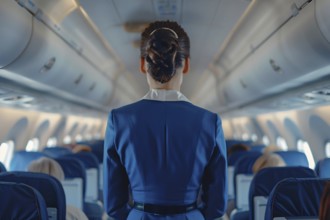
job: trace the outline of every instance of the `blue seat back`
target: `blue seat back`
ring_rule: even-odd
[[[28,165],[34,160],[36,160],[42,157],[47,157],[47,155],[41,152],[32,152],[22,151],[18,151],[14,153],[14,154],[10,164],[10,171],[27,171]]]
[[[321,198],[323,191],[325,185],[330,179],[308,178],[289,178],[281,181],[275,186],[270,195],[267,204],[266,209],[265,220],[271,220],[276,217],[283,217],[290,218],[298,217],[302,219],[305,217],[317,217],[319,213],[319,207]]]
[[[237,160],[235,164],[234,175],[235,176],[238,174],[253,174],[252,168],[254,164],[254,162],[263,154],[257,151],[249,151],[244,153],[246,154],[244,155]]]
[[[226,142],[226,146],[228,150],[231,146],[238,144],[244,144],[249,146],[254,143],[253,142],[252,140],[242,140],[232,139],[228,139],[224,142]]]
[[[0,162],[0,174],[2,172],[6,172],[7,171],[6,168],[3,163]]]
[[[56,158],[55,160],[60,164],[63,170],[66,179],[67,178],[81,178],[83,182],[83,197],[85,196],[86,186],[86,176],[85,167],[81,161],[75,158]]]
[[[234,181],[233,179],[234,184],[235,204],[237,208],[243,208],[248,207],[248,198],[247,200],[248,195],[248,191],[250,182],[252,179],[253,173],[252,168],[256,160],[262,155],[260,152],[254,151],[249,151],[243,156],[235,163],[234,174]],[[237,178],[238,175],[243,176],[239,174],[244,174],[245,177],[242,178],[246,179],[241,181],[245,184],[239,186],[241,191],[243,192],[240,194],[238,193]],[[247,190],[246,191],[242,188],[247,188]]]
[[[87,146],[91,147],[92,151],[92,152],[97,158],[99,162],[99,163],[103,163],[103,159],[104,145],[104,140],[95,140],[91,141],[87,141],[79,142],[77,144],[87,145]]]
[[[38,190],[43,197],[45,201],[47,208],[56,208],[57,212],[57,219],[60,220],[65,219],[66,213],[65,197],[63,189],[61,183],[55,178],[49,175],[42,173],[25,172],[21,172],[17,171],[18,172],[8,172],[0,174],[0,181],[19,183],[22,183],[30,186]]]
[[[281,156],[284,161],[285,162],[287,166],[300,166],[309,167],[309,164],[306,156],[304,153],[297,151],[277,151],[273,153],[275,153]]]
[[[43,153],[44,153],[50,157],[53,158],[57,158],[65,155],[72,154],[72,151],[67,148],[58,146],[54,147],[48,147],[43,149]]]
[[[315,170],[318,176],[322,178],[330,178],[330,158],[325,158],[321,160],[316,164]]]
[[[251,145],[250,146],[250,150],[253,151],[263,152],[263,151],[266,146],[262,144],[258,144],[258,145],[253,144]]]
[[[62,156],[61,158],[75,158],[81,161],[86,169],[91,168],[99,168],[99,162],[96,156],[90,152],[78,152],[80,153],[71,154]]]
[[[46,206],[44,199],[40,193],[32,187],[25,184],[19,183],[4,182],[0,182],[0,199],[1,203],[0,208],[0,213],[1,219],[29,219],[48,220],[48,216]]]
[[[228,166],[234,166],[237,161],[242,157],[250,152],[251,151],[237,151],[239,152],[235,152],[228,156],[227,161]]]
[[[251,183],[249,193],[249,201],[250,219],[254,219],[254,202],[253,198],[257,196],[261,196],[268,197],[276,184],[282,180],[288,178],[292,177],[297,178],[316,178],[316,173],[311,169],[306,167],[302,167],[274,167],[264,168],[259,171],[254,177]]]
[[[86,172],[86,199],[89,198],[93,200],[97,199],[98,198],[99,178],[100,173],[99,170],[99,162],[97,158],[93,153],[89,152],[81,152],[77,153],[63,156],[62,158],[73,158],[77,159],[82,162],[85,168]]]

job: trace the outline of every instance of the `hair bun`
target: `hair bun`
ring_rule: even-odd
[[[185,32],[180,25],[175,22],[167,21],[157,21],[149,25],[142,34],[141,49],[141,57],[144,58],[147,64],[147,72],[157,81],[164,83],[168,82],[173,76],[176,72],[176,68],[181,67],[184,59],[189,57],[189,53],[190,47],[189,38]]]
[[[168,82],[176,72],[175,60],[178,48],[178,42],[176,38],[173,33],[165,29],[161,29],[152,35],[148,43],[147,50],[147,54],[146,61],[147,59],[148,68],[153,75],[156,80],[162,83]]]

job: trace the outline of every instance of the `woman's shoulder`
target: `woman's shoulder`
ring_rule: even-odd
[[[193,104],[193,103],[185,101],[165,101],[147,100],[143,99],[136,102],[111,110],[112,114],[120,115],[125,114],[123,115],[130,114],[136,114],[139,112],[143,112],[145,113],[149,111],[146,109],[152,109],[153,111],[158,108],[159,110],[166,108],[166,106],[171,106],[170,110],[177,112],[178,112],[180,108],[182,111],[187,113],[190,112],[195,114],[202,115],[208,117],[215,118],[219,116],[215,113],[201,107]]]

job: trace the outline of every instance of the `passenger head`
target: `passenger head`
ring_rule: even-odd
[[[60,165],[54,160],[46,157],[42,157],[41,159],[35,160],[30,163],[28,167],[28,171],[32,172],[43,173],[50,175],[56,178],[61,181],[64,180],[64,173]]]
[[[282,158],[280,156],[276,154],[271,153],[269,154],[264,154],[257,159],[253,165],[252,169],[254,174],[255,173],[256,173],[262,169],[268,167],[281,167],[286,166],[286,164]]]
[[[72,152],[74,153],[83,152],[90,152],[92,151],[91,147],[90,147],[86,145],[83,145],[77,144],[72,148]]]
[[[149,74],[156,82],[163,84],[169,82],[177,72],[178,68],[184,67],[182,71],[184,73],[188,72],[189,67],[190,45],[189,37],[180,25],[175,22],[167,21],[157,21],[152,23],[146,28],[142,34],[140,53],[141,51],[141,72]]]
[[[325,186],[323,191],[320,203],[319,215],[319,219],[322,220],[326,220],[330,219],[330,180]]]
[[[227,151],[227,156],[229,156],[234,153],[236,152],[245,151],[249,151],[250,149],[250,147],[244,144],[238,143],[240,144],[237,144],[230,146],[228,150]]]

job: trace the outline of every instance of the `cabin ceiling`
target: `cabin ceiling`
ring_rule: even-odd
[[[96,2],[88,0],[80,0],[81,5],[105,37],[131,76],[131,83],[138,84],[136,93],[140,98],[149,90],[144,75],[139,73],[139,48],[134,43],[140,41],[140,32],[128,32],[125,28],[125,24],[146,24],[158,20],[175,20],[185,29],[189,36],[191,41],[191,69],[189,74],[184,80],[182,91],[188,98],[192,98],[193,94],[198,90],[198,83],[202,78],[203,74],[212,74],[206,70],[219,51],[221,46],[225,39],[249,4],[249,0],[210,0],[206,1],[194,0],[142,0],[138,1],[126,0],[99,0]]]
[[[0,51],[0,75],[0,105],[25,106],[29,108],[43,111],[76,112],[81,107],[81,114],[106,115],[110,109],[139,100],[149,89],[144,75],[139,72],[139,44],[141,32],[148,24],[157,20],[174,20],[181,24],[191,38],[191,63],[190,72],[183,81],[182,92],[195,104],[227,117],[235,117],[243,115],[255,115],[268,112],[319,106],[329,104],[330,72],[330,25],[329,20],[330,0],[275,0],[271,1],[257,0],[141,0],[137,1],[129,0],[59,0],[55,1],[33,0],[1,0],[0,5],[0,28],[7,31],[0,32]],[[54,106],[48,110],[44,106]]]

